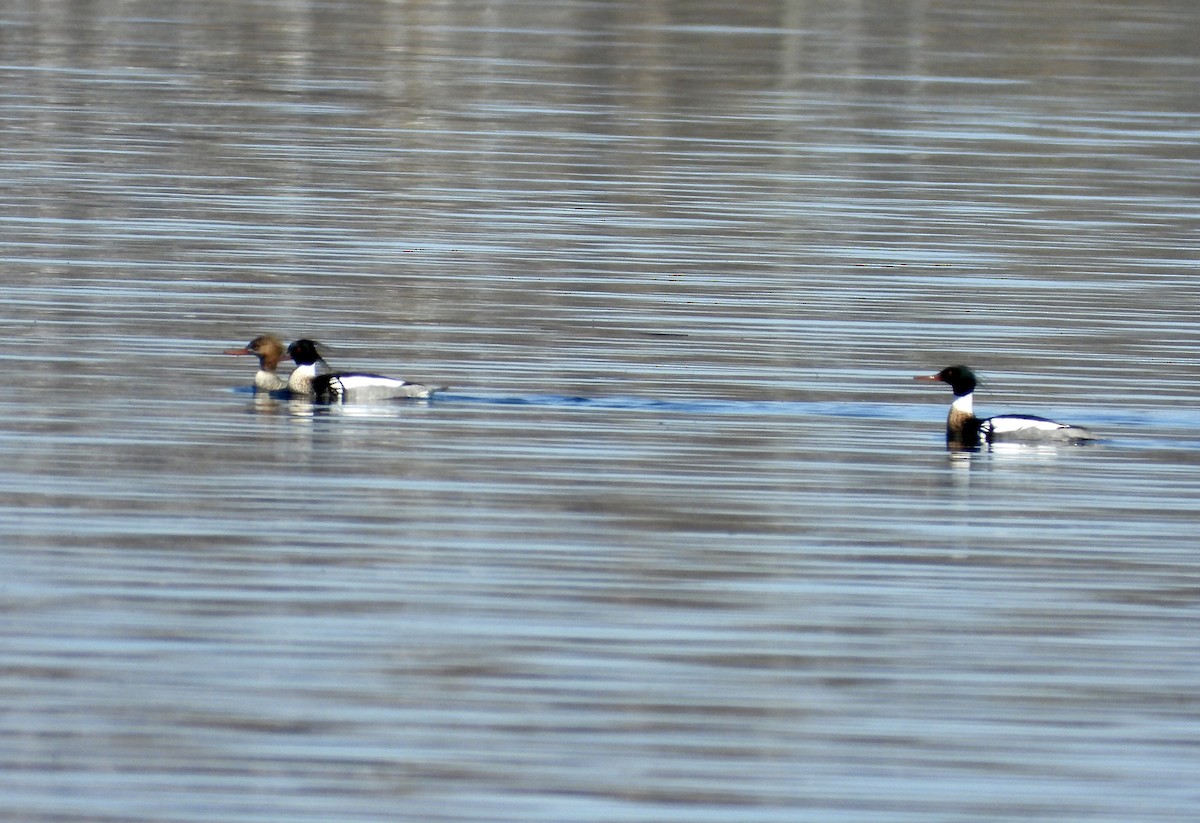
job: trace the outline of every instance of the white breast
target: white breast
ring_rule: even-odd
[[[266,391],[274,391],[281,390],[287,386],[287,382],[276,373],[263,370],[259,370],[256,374],[255,379],[255,385],[259,390]]]
[[[298,365],[289,377],[288,388],[293,392],[300,394],[310,394],[312,391],[312,382],[316,374],[317,369],[315,364]]]

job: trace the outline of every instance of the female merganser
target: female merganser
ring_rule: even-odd
[[[1043,443],[1079,443],[1097,438],[1085,429],[1036,416],[1022,415],[1005,415],[979,419],[973,414],[973,393],[977,384],[977,376],[966,366],[958,365],[945,368],[935,375],[914,377],[915,380],[943,382],[950,386],[955,396],[947,420],[947,443],[955,446],[976,447],[983,443],[991,443],[999,441]]]
[[[287,350],[296,364],[287,385],[292,394],[312,397],[319,402],[337,402],[379,400],[398,398],[429,398],[435,390],[427,386],[373,374],[349,373],[331,373],[318,352],[316,342],[306,339],[301,339],[292,343]]]
[[[276,391],[285,389],[288,385],[287,381],[276,373],[276,369],[285,352],[282,341],[271,335],[262,335],[252,339],[243,349],[230,349],[223,352],[228,355],[253,355],[259,358],[259,368],[255,376],[254,384],[256,389],[264,391]]]

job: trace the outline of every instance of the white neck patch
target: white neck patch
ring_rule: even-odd
[[[973,393],[968,393],[960,397],[956,397],[951,406],[952,412],[973,416]]]

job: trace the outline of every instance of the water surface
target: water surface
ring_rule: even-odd
[[[1200,661],[1197,393],[1197,9],[1182,0],[1141,3],[693,2],[173,3],[21,4],[0,17],[0,318],[11,389],[0,396],[1,670],[0,818],[28,821],[962,821],[1183,821],[1195,818]],[[452,387],[430,402],[328,408],[253,395],[252,364],[218,354],[263,332],[322,340],[333,363]],[[1099,446],[947,453],[941,433],[949,392],[910,380],[960,361],[984,374],[980,411],[1039,413],[1093,428]]]

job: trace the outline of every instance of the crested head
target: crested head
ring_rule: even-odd
[[[282,341],[277,337],[268,334],[258,336],[253,339],[242,349],[236,349],[226,350],[225,353],[231,355],[253,355],[259,358],[261,368],[269,371],[274,370],[285,351]]]
[[[962,365],[955,365],[944,368],[935,375],[918,377],[914,379],[941,382],[948,384],[956,397],[960,397],[971,394],[975,389],[977,384],[977,378],[975,374],[969,367]]]
[[[272,335],[260,335],[252,340],[247,346],[247,349],[261,358],[273,360],[275,362],[282,358],[285,351],[284,345],[280,339]]]
[[[318,350],[318,343],[309,339],[299,339],[294,342],[287,348],[287,352],[298,366],[310,366],[322,361],[321,357]]]

